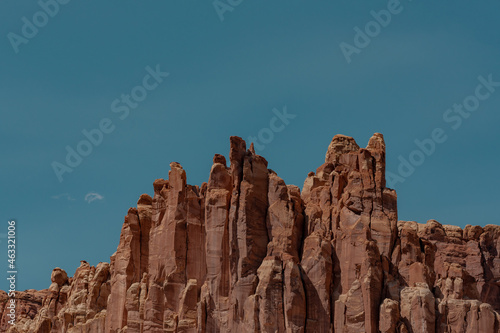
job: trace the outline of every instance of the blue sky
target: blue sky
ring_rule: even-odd
[[[7,220],[17,220],[17,240],[18,290],[48,288],[53,267],[62,267],[72,276],[81,259],[94,264],[108,260],[118,244],[121,225],[128,208],[135,205],[141,193],[153,193],[153,180],[168,177],[169,163],[177,160],[187,171],[189,184],[199,184],[207,180],[214,153],[228,154],[230,136],[260,136],[268,141],[260,153],[287,183],[302,186],[305,176],[322,164],[330,138],[339,133],[353,136],[362,147],[374,132],[383,132],[387,143],[387,169],[397,175],[401,159],[426,157],[403,182],[394,183],[399,199],[399,219],[423,222],[433,218],[444,224],[499,224],[494,208],[499,202],[498,155],[500,90],[481,88],[483,98],[454,130],[455,121],[443,119],[449,109],[475,94],[480,77],[500,82],[500,3],[496,1],[459,1],[436,3],[402,0],[385,26],[373,24],[372,11],[388,10],[388,1],[244,1],[222,13],[222,21],[212,1],[71,1],[61,5],[53,17],[37,13],[42,9],[36,1],[3,0],[0,4],[0,54],[1,212],[0,225],[1,269],[7,270],[6,245]],[[64,173],[60,183],[51,164],[55,161],[64,165],[68,146],[74,150],[85,137],[81,131],[99,128],[102,119],[112,131],[103,135],[102,139],[71,173]],[[368,46],[361,43],[348,62],[340,46],[342,42],[356,47],[354,27],[372,29]],[[447,141],[435,144],[434,153],[420,156],[414,140],[426,140],[440,127]],[[41,26],[35,36],[23,40],[23,17],[32,24],[34,17]],[[271,120],[285,109],[291,116],[285,126],[275,122],[276,133],[269,130]],[[142,101],[127,106],[120,98],[134,92]],[[156,82],[146,68],[170,73]],[[115,112],[110,105],[116,100],[130,112]],[[148,74],[147,84],[156,88],[146,91],[142,84]],[[2,279],[0,290],[8,288]]]

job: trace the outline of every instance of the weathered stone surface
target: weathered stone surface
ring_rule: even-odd
[[[68,282],[68,277],[66,272],[60,268],[58,268],[58,267],[54,269],[51,275],[51,279],[52,283],[56,283],[59,288],[61,287]]]
[[[410,332],[428,332],[432,333],[435,332],[435,300],[434,296],[425,283],[419,284],[414,287],[406,287],[401,292],[401,318]]]
[[[382,303],[380,307],[380,317],[379,315],[380,321],[379,328],[380,332],[385,333],[396,333],[400,317],[399,303],[394,300],[386,298]]]
[[[27,332],[28,328],[33,324],[33,320],[42,309],[44,299],[52,293],[48,290],[43,290],[39,291],[33,290],[27,290],[23,292],[15,292],[15,315],[16,329],[21,332]],[[0,332],[8,332],[10,328],[12,333],[15,331],[8,322],[13,319],[10,314],[14,315],[13,311],[11,311],[10,301],[11,299],[6,292],[0,290],[0,309],[2,312],[0,324]]]
[[[95,268],[83,260],[80,266],[76,271],[73,278],[68,279],[65,271],[59,268],[54,269],[51,276],[52,284],[49,290],[36,291],[16,292],[17,305],[16,310],[16,325],[12,326],[5,322],[5,310],[0,327],[0,331],[7,332],[105,332],[104,323],[108,297],[110,293],[110,265],[106,263],[99,263]],[[0,296],[0,303],[6,301],[8,296],[4,294]]]
[[[9,324],[9,295],[0,291],[0,332],[99,332],[113,333],[216,332],[371,332],[403,333],[430,332],[500,332],[500,225],[455,227],[431,220],[424,224],[397,220],[397,197],[395,191],[385,187],[385,145],[383,135],[375,133],[365,148],[360,148],[353,138],[337,134],[328,147],[324,163],[306,177],[302,191],[296,186],[288,185],[273,171],[268,169],[268,162],[237,136],[230,139],[229,167],[224,156],[218,154],[214,156],[208,182],[198,186],[188,185],[186,173],[179,163],[171,163],[168,180],[158,179],[153,182],[154,195],[141,194],[136,207],[129,209],[124,221],[117,250],[111,257],[111,264],[99,263],[95,268],[83,261],[71,279],[61,267],[53,270],[49,288],[41,291],[16,292],[16,325]]]

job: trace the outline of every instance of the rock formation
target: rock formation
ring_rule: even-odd
[[[296,186],[288,185],[274,172],[268,169],[268,163],[240,138],[230,137],[229,167],[224,156],[215,154],[208,182],[198,186],[187,185],[185,172],[180,164],[171,162],[168,180],[154,180],[154,195],[141,194],[136,208],[129,209],[124,222],[117,251],[112,255],[110,264],[101,263],[94,268],[84,261],[71,279],[58,267],[52,272],[50,289],[39,291],[30,290],[16,293],[18,319],[15,326],[8,325],[7,293],[0,294],[0,332],[110,332],[115,333],[152,332],[370,332],[475,332],[500,333],[500,225],[458,227],[443,225],[432,219],[425,224],[397,220],[397,195],[385,185],[385,144],[382,134],[375,133],[365,148],[360,148],[352,137],[336,134],[328,148],[324,164],[307,176],[302,191]]]

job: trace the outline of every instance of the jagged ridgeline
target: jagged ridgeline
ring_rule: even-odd
[[[38,291],[31,290],[17,293],[18,321],[15,327],[9,327],[5,313],[6,293],[0,294],[0,308],[3,312],[0,328],[1,332],[239,332],[500,332],[500,225],[458,227],[442,225],[432,219],[425,224],[397,220],[397,195],[385,185],[385,143],[381,134],[376,133],[365,148],[360,148],[351,137],[336,134],[328,148],[324,164],[307,176],[302,191],[296,186],[288,185],[274,172],[268,169],[268,162],[238,137],[230,137],[229,167],[224,156],[215,155],[208,182],[198,186],[186,185],[186,171],[177,163],[171,163],[168,178],[154,180],[154,196],[141,195],[136,208],[130,208],[125,218],[117,251],[112,255],[110,264],[102,263],[94,267],[83,261],[71,279],[58,267],[52,272],[50,289]]]

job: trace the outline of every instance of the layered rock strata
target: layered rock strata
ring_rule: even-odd
[[[500,332],[500,225],[458,227],[443,225],[432,219],[425,224],[397,220],[397,195],[385,184],[385,144],[382,134],[375,133],[365,148],[360,148],[351,136],[336,135],[328,147],[324,164],[307,176],[302,191],[296,186],[288,185],[268,167],[268,163],[240,138],[230,137],[229,167],[224,155],[215,155],[208,182],[198,186],[187,185],[185,172],[180,164],[171,162],[168,180],[158,179],[154,182],[154,197],[142,194],[135,208],[129,209],[124,222],[117,251],[111,257],[111,264],[101,263],[94,268],[84,261],[71,279],[58,267],[53,272],[49,290],[17,292],[17,324],[8,325],[7,293],[0,294],[0,332],[153,332],[393,332]]]

